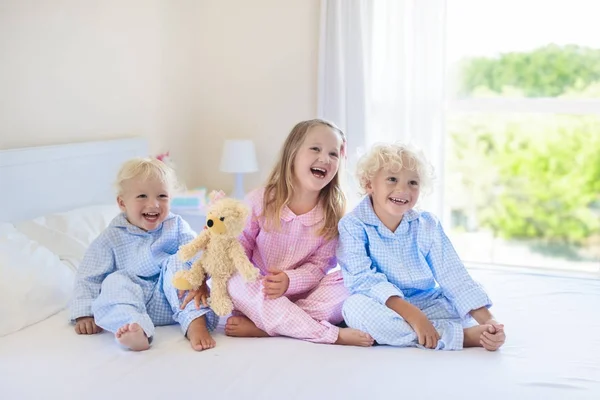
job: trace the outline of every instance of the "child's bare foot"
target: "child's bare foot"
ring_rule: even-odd
[[[481,340],[481,336],[483,332],[487,331],[490,325],[479,325],[471,327],[464,329],[464,336],[463,347],[482,347]]]
[[[216,344],[215,340],[213,339],[208,330],[206,324],[206,318],[203,316],[197,318],[191,322],[188,328],[186,336],[187,336],[190,342],[191,346],[194,350],[199,351],[214,348]]]
[[[245,316],[232,316],[227,319],[225,330],[226,336],[241,337],[270,337],[267,333],[258,328],[250,319]]]
[[[339,331],[338,338],[335,344],[368,347],[372,346],[375,340],[368,334],[359,330],[351,328],[340,328]]]
[[[135,323],[127,324],[120,328],[115,334],[116,339],[123,345],[134,351],[143,351],[149,349],[149,341],[145,333],[139,324]]]

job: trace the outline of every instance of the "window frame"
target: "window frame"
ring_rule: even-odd
[[[516,98],[504,97],[502,98],[478,98],[460,99],[452,98],[448,99],[448,113],[535,113],[558,114],[581,115],[600,115],[600,99],[574,99],[552,98]]]

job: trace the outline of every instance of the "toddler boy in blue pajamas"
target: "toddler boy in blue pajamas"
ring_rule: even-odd
[[[155,326],[179,323],[183,332],[195,350],[204,350],[216,346],[210,332],[217,326],[218,318],[206,305],[208,290],[205,285],[198,291],[188,293],[187,304],[182,310],[179,293],[171,284],[173,275],[182,268],[189,268],[190,264],[179,261],[176,254],[180,246],[192,240],[196,235],[182,218],[170,212],[170,196],[177,182],[174,171],[161,161],[153,158],[137,158],[124,163],[117,177],[118,205],[122,211],[89,247],[78,269],[71,306],[71,319],[78,334],[95,334],[103,329],[113,333],[117,341],[127,348],[136,351],[148,349],[155,333]],[[197,301],[188,302],[192,296]]]

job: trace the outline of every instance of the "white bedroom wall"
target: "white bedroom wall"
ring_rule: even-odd
[[[285,136],[295,122],[315,116],[316,106],[319,0],[96,0],[92,1],[66,0],[41,1],[31,0],[2,0],[0,4],[0,149],[105,139],[135,135],[148,137],[152,153],[169,149],[188,187],[200,185],[228,190],[233,187],[233,178],[218,171],[222,141],[227,138],[250,138],[256,141],[261,172],[246,177],[247,190],[263,181]]]
[[[161,40],[163,33],[162,2],[158,0],[113,0],[91,1],[67,0],[40,1],[32,0],[2,0],[0,4],[0,149],[17,147],[97,140],[134,135],[144,135],[152,140],[159,134],[161,67]]]
[[[182,142],[172,145],[175,161],[183,160],[182,171],[188,186],[206,185],[210,188],[221,188],[227,191],[233,187],[233,177],[218,171],[223,139],[229,138],[247,138],[255,140],[261,172],[246,176],[245,184],[247,191],[263,182],[286,135],[295,123],[302,119],[314,117],[317,109],[317,66],[320,0],[227,0],[199,0],[178,1],[175,10],[179,30],[173,37],[179,41],[179,47],[173,43],[166,47],[172,51],[183,48],[190,48],[189,54],[178,53],[179,69],[189,79],[179,80],[179,95],[185,90],[184,96],[191,102],[176,103],[183,108],[168,113],[178,121],[186,121],[185,126],[178,126],[175,135]]]

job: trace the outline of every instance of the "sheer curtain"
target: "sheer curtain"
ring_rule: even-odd
[[[355,163],[359,155],[372,144],[379,141],[400,141],[413,143],[421,148],[435,167],[436,179],[433,194],[423,199],[422,206],[443,218],[443,196],[445,65],[445,22],[446,0],[322,0],[320,43],[318,106],[319,115],[337,123],[348,135],[348,164],[350,205],[354,206],[358,200],[356,184],[352,181]]]

